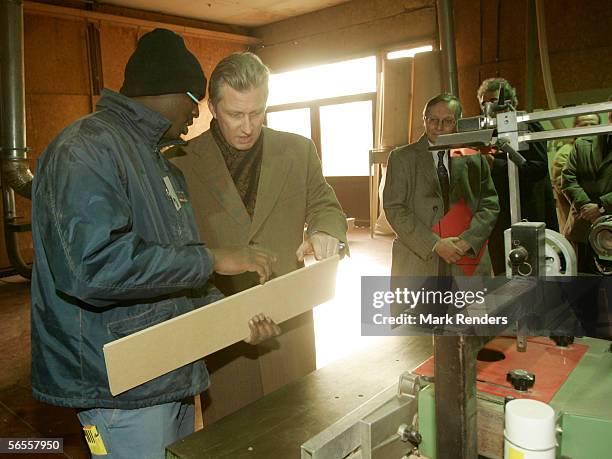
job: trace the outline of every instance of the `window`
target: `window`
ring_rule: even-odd
[[[368,151],[373,146],[373,122],[376,91],[376,56],[368,57],[272,75],[270,77],[270,93],[268,101],[267,125],[272,128],[300,134],[313,140],[321,156],[324,176],[368,176]]]
[[[270,90],[268,102],[270,106],[332,98],[363,93],[376,92],[376,60],[375,56],[368,57],[319,66],[288,72],[271,75],[269,86]]]
[[[433,50],[433,45],[425,45],[427,46],[415,47],[417,48],[404,49],[388,52],[386,56],[389,60],[404,58],[409,57],[414,57],[416,53],[429,52]]]
[[[301,135],[308,138],[312,137],[311,133],[310,112],[310,108],[302,108],[297,109],[269,112],[267,115],[267,125],[272,128],[277,130],[289,132]]]
[[[323,175],[328,176],[363,176],[368,175],[368,156],[373,144],[373,104],[370,100],[322,106],[320,110],[321,136],[321,149],[322,157],[327,159],[323,163]]]

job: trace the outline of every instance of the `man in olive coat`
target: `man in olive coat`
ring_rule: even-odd
[[[577,139],[565,165],[562,171],[561,186],[563,192],[570,204],[570,209],[565,230],[565,236],[576,244],[577,250],[579,272],[588,273],[598,273],[594,262],[593,253],[588,240],[588,231],[592,223],[603,215],[612,215],[612,141],[609,134],[593,137],[585,137]],[[607,115],[612,123],[612,112]]]

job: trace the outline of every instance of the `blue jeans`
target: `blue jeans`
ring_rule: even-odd
[[[150,459],[165,458],[165,447],[194,432],[195,413],[193,399],[188,403],[182,402],[170,403],[132,410],[108,409],[95,408],[79,412],[77,416],[83,427],[93,458],[114,459],[126,459],[145,458]]]

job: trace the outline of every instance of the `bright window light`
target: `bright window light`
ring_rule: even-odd
[[[272,106],[342,96],[372,92],[376,92],[376,60],[375,56],[368,57],[313,67],[294,71],[275,74],[270,75],[268,106]]]
[[[433,45],[426,45],[428,46],[423,46],[415,48],[410,49],[406,49],[394,51],[387,53],[387,59],[391,60],[396,59],[410,57],[414,57],[416,53],[429,52],[433,50]]]
[[[320,110],[322,166],[324,176],[368,176],[369,152],[372,147],[372,102],[368,100],[341,104],[322,106]]]
[[[301,109],[293,109],[267,113],[267,126],[276,130],[294,133],[311,139],[310,108],[303,108]]]

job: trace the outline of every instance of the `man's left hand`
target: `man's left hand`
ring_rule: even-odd
[[[244,340],[247,344],[256,345],[262,342],[279,335],[281,333],[281,329],[271,318],[261,313],[256,315],[249,320],[250,336]]]
[[[339,253],[339,240],[336,238],[324,232],[316,232],[301,244],[296,253],[297,258],[300,262],[304,260],[305,255],[314,254],[316,260],[321,260],[332,256]]]
[[[454,242],[457,247],[465,254],[469,254],[472,249],[470,245],[464,240],[459,238],[457,238]]]
[[[601,214],[599,210],[599,206],[595,203],[589,203],[584,205],[580,209],[580,214],[579,214],[581,218],[588,221],[592,223],[598,218],[599,218]]]

